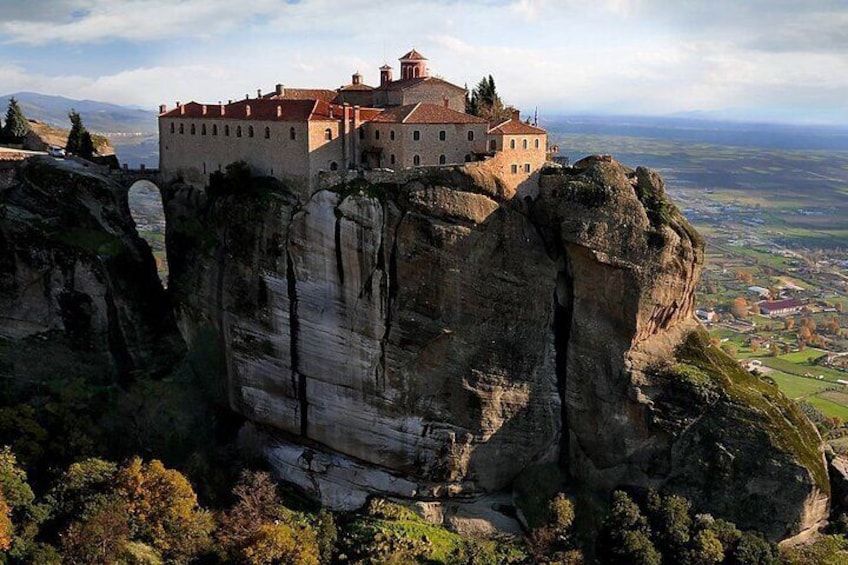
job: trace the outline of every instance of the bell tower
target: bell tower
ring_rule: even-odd
[[[401,80],[406,80],[414,78],[421,78],[428,77],[428,70],[426,64],[427,58],[422,55],[413,48],[413,49],[401,57],[399,60],[401,64]]]

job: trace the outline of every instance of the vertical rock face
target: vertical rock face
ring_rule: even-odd
[[[43,343],[49,337],[67,349],[68,355],[106,366],[120,377],[139,370],[154,374],[169,368],[184,347],[177,331],[170,303],[158,279],[150,251],[136,233],[126,202],[126,192],[102,178],[46,160],[32,159],[5,175],[0,186],[0,338],[12,344],[22,340],[35,339]],[[37,360],[44,365],[55,363],[60,369],[64,359],[58,352],[54,359]],[[12,363],[29,361],[10,359],[4,360]]]
[[[534,462],[557,460],[580,482],[600,491],[623,485],[666,488],[691,496],[697,507],[782,539],[813,527],[827,509],[827,488],[816,430],[774,389],[738,370],[700,338],[691,311],[703,255],[703,242],[665,196],[661,178],[646,169],[631,170],[608,159],[593,159],[541,179],[538,197],[505,201],[496,179],[473,179],[459,171],[442,171],[401,185],[360,183],[317,193],[301,204],[282,187],[262,181],[249,188],[201,191],[173,186],[166,197],[171,283],[181,306],[180,319],[188,339],[202,324],[217,327],[227,344],[232,405],[257,425],[269,459],[281,475],[335,507],[356,507],[372,492],[411,498],[468,496],[507,488],[515,477]],[[722,464],[722,488],[709,479]],[[768,498],[768,511],[751,510]]]

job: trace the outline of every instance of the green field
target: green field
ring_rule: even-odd
[[[812,396],[805,399],[805,402],[807,402],[819,410],[826,416],[835,416],[840,418],[844,421],[848,421],[848,407],[817,396]]]
[[[778,371],[772,371],[767,375],[776,382],[780,390],[788,397],[794,400],[802,399],[823,391],[829,388],[833,388],[833,384],[823,381],[802,377],[796,376]]]

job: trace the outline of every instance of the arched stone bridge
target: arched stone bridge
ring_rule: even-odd
[[[128,189],[136,182],[144,180],[152,183],[159,187],[161,178],[159,169],[150,169],[143,166],[137,169],[131,169],[125,166],[124,168],[116,169],[110,169],[107,176]]]

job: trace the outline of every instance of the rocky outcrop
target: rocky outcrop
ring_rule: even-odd
[[[356,182],[315,193],[304,203],[270,179],[248,181],[236,174],[206,190],[175,186],[166,191],[171,279],[180,307],[180,322],[188,339],[203,326],[216,327],[226,342],[232,406],[252,422],[261,447],[280,475],[334,507],[356,507],[374,492],[412,499],[463,500],[506,489],[529,464],[558,460],[581,484],[601,491],[619,486],[656,487],[688,494],[697,506],[779,539],[812,529],[826,512],[828,487],[816,431],[775,389],[747,375],[701,339],[692,316],[693,297],[703,259],[703,241],[665,196],[661,178],[647,169],[630,170],[609,158],[592,158],[541,177],[538,195],[507,199],[495,178],[486,181],[446,168],[401,184]]]
[[[14,351],[14,344],[29,341],[47,344],[42,349],[54,351],[40,359],[17,359],[12,354],[4,355],[3,363],[12,365],[9,372],[24,374],[29,372],[13,365],[37,362],[46,368],[67,369],[67,363],[96,364],[120,379],[138,371],[156,374],[169,368],[184,348],[176,327],[170,303],[158,280],[149,247],[137,236],[126,202],[126,191],[71,164],[58,164],[47,158],[34,158],[3,173],[0,187],[0,338]]]

